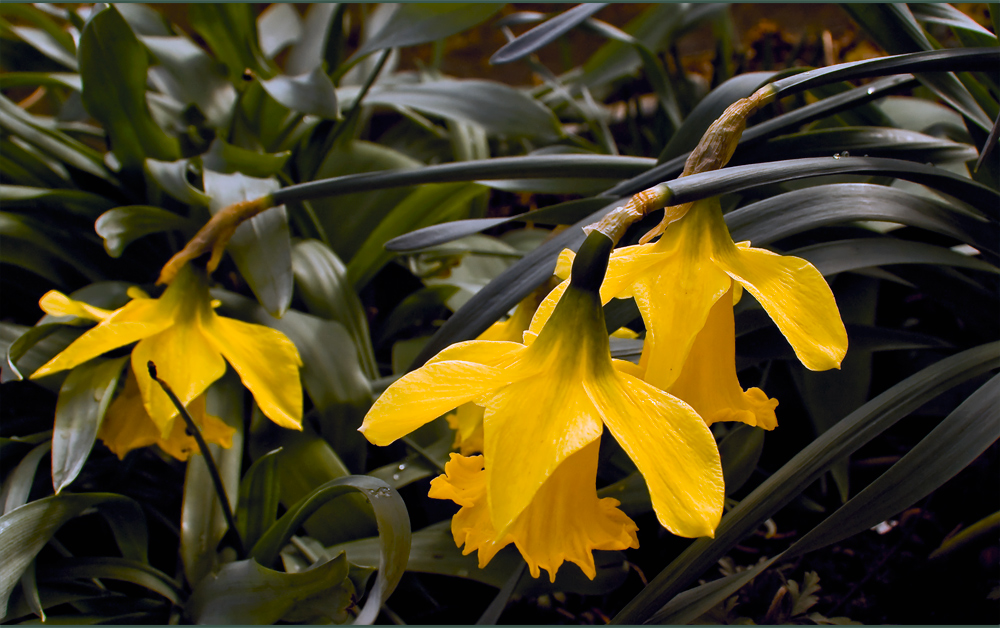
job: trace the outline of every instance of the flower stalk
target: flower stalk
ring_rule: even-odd
[[[199,429],[188,412],[168,384],[157,376],[157,370],[153,361],[148,361],[147,366],[150,377],[156,381],[175,406],[187,426],[187,431],[195,440],[202,454],[214,487],[235,546],[235,550],[240,560],[246,557],[245,549],[237,528],[234,515],[217,467],[211,452]]]

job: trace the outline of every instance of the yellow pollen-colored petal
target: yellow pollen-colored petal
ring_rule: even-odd
[[[724,487],[720,458],[714,438],[705,423],[690,406],[652,386],[618,370],[613,376],[596,381],[588,390],[606,425],[645,478],[659,523],[675,534],[686,537],[713,536],[722,514]]]
[[[73,300],[59,291],[51,290],[40,299],[39,304],[42,310],[53,316],[74,316],[99,322],[107,319],[112,315],[112,311],[92,306],[82,301]]]
[[[221,353],[239,375],[243,383],[250,391],[264,415],[282,427],[298,430],[302,429],[303,396],[299,370],[302,364],[298,351],[292,341],[279,331],[267,327],[218,316],[210,308],[203,313],[201,321],[203,335],[216,352]]]
[[[376,401],[366,416],[360,430],[370,442],[383,447],[451,410],[509,383],[514,375],[506,370],[488,364],[492,362],[507,363],[525,351],[525,346],[515,343],[488,341],[469,341],[450,346],[422,367],[405,375],[391,384]]]
[[[790,256],[783,256],[761,249],[736,247],[732,242],[720,217],[713,231],[713,257],[718,266],[736,280],[758,300],[792,346],[802,364],[812,370],[825,370],[839,367],[847,349],[848,338],[833,294],[820,272],[806,260]]]
[[[35,379],[52,373],[71,368],[106,352],[132,343],[160,332],[173,324],[173,311],[169,308],[164,308],[159,300],[133,300],[113,313],[99,324],[86,332],[59,354],[32,374],[31,378]]]

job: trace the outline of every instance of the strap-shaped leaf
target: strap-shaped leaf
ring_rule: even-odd
[[[187,612],[197,624],[273,624],[293,609],[296,603],[320,592],[332,593],[346,581],[349,569],[346,558],[342,555],[318,566],[298,573],[287,573],[275,571],[262,566],[252,559],[229,563],[223,566],[218,573],[206,578],[193,592],[186,606]]]
[[[502,47],[489,59],[489,63],[493,65],[505,64],[525,57],[552,42],[602,9],[608,3],[586,3],[577,6],[561,14],[550,19],[519,36]]]
[[[92,360],[73,369],[62,384],[56,409],[52,443],[52,484],[57,494],[74,480],[82,469],[94,444],[98,430],[111,401],[122,370],[128,359],[128,355],[117,358]]]
[[[474,123],[484,128],[490,134],[514,137],[536,137],[554,139],[563,136],[563,132],[555,115],[541,103],[520,91],[498,82],[476,79],[442,80],[413,84],[400,84],[387,88],[374,87],[364,98],[364,104],[408,107],[424,113],[458,121]],[[341,88],[345,100],[355,100],[357,88]]]
[[[367,317],[360,299],[348,280],[346,265],[323,243],[313,240],[305,240],[294,245],[292,252],[293,272],[301,295],[309,312],[317,316],[337,321],[345,327],[357,346],[359,360],[366,376],[373,380],[379,376],[372,346]]]
[[[241,538],[245,544],[252,547],[275,522],[280,501],[276,454],[280,449],[268,453],[255,461],[247,471],[240,483],[237,507],[235,512]]]
[[[891,187],[866,184],[836,184],[815,186],[778,195],[737,209],[726,216],[730,231],[735,241],[748,240],[756,246],[762,246],[789,236],[822,226],[861,220],[883,220],[920,228],[950,236],[986,251],[996,252],[999,232],[996,223],[971,216],[955,206],[931,197],[924,197]]]
[[[293,283],[291,263],[291,246],[286,207],[279,204],[247,221],[238,227],[227,247],[241,273],[265,309],[273,315],[280,317],[288,307],[292,298]],[[250,177],[237,173],[226,175],[207,170],[203,174],[205,193],[212,197],[209,210],[214,214],[230,204],[259,198],[276,190],[279,185],[276,179],[262,179]]]
[[[504,4],[486,3],[408,3],[399,5],[383,26],[369,38],[355,54],[352,59],[358,59],[372,52],[386,48],[409,46],[438,40],[463,31],[484,21],[500,10]]]
[[[217,547],[227,531],[227,523],[206,462],[202,454],[194,454],[188,461],[184,480],[179,553],[187,582],[194,587],[209,573],[218,566]],[[218,471],[231,509],[237,505],[244,439],[243,420],[243,388],[231,372],[212,386],[208,393],[207,413],[219,418],[235,430],[231,447],[227,449],[213,443],[207,444]]]
[[[852,453],[924,403],[954,386],[1000,366],[1000,343],[992,343],[965,351],[936,363],[897,384],[848,415],[835,426],[807,446],[743,500],[723,518],[714,539],[700,539],[695,541],[643,589],[614,619],[614,623],[639,623],[656,619],[656,612],[743,538],[812,483],[834,462]]]
[[[125,169],[140,170],[147,157],[170,162],[181,156],[178,141],[164,132],[152,118],[145,100],[148,63],[146,51],[118,11],[112,6],[92,17],[81,35],[78,54],[83,85],[82,99],[87,111],[101,123],[110,137],[114,154]]]
[[[1000,376],[994,376],[971,395],[893,466],[786,551],[787,557],[791,558],[840,541],[865,530],[910,506],[935,490],[971,463],[994,442],[1000,438],[1000,405],[996,403],[1000,388]]]
[[[737,591],[754,577],[779,560],[789,560],[840,541],[865,530],[908,507],[935,490],[973,461],[1000,436],[1000,416],[995,400],[1000,387],[1000,380],[995,376],[965,401],[915,447],[890,469],[785,551],[745,571],[700,586],[677,595],[651,618],[651,622],[678,625],[688,623]]]
[[[140,506],[132,500],[121,495],[105,493],[55,495],[28,503],[0,517],[0,554],[5,558],[0,563],[0,616],[6,615],[7,605],[12,590],[29,564],[63,524],[92,507],[96,507],[109,518],[120,517],[125,520],[144,521]],[[144,523],[135,527],[145,533]]]
[[[370,624],[376,619],[379,609],[395,588],[405,570],[410,550],[411,535],[409,519],[404,503],[397,492],[381,480],[367,476],[347,476],[329,482],[318,488],[289,509],[287,513],[275,523],[253,548],[251,556],[263,565],[274,564],[280,549],[303,522],[325,504],[334,499],[356,491],[361,492],[373,508],[378,526],[380,551],[378,565],[379,573],[366,602],[356,620],[357,624]]]

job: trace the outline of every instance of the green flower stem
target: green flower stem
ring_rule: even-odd
[[[158,383],[177,409],[187,426],[187,431],[194,437],[203,456],[223,511],[229,530],[233,537],[238,558],[241,560],[246,558],[246,552],[237,528],[234,516],[215,462],[207,445],[194,421],[178,398],[166,382],[158,378],[155,364],[149,360],[147,367],[151,378]]]
[[[604,232],[595,229],[588,236],[579,249],[573,263],[570,284],[571,288],[578,289],[593,293],[598,294],[606,273],[611,252],[616,242]]]

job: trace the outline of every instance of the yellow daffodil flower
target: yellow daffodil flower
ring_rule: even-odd
[[[105,352],[139,341],[131,353],[132,367],[146,412],[164,439],[169,439],[178,411],[147,371],[147,362],[154,362],[161,378],[169,384],[185,407],[202,395],[210,385],[224,374],[227,361],[237,372],[266,416],[282,427],[301,430],[302,396],[299,372],[302,363],[294,344],[283,334],[273,329],[215,315],[205,274],[186,264],[158,300],[138,295],[123,307],[111,312],[73,301],[58,292],[49,292],[39,303],[46,312],[56,315],[71,314],[100,322],[31,375],[36,378],[74,367]]]
[[[598,441],[606,425],[645,477],[659,522],[670,531],[684,537],[712,536],[722,514],[723,483],[717,446],[704,421],[687,404],[613,366],[597,290],[599,283],[579,259],[594,260],[594,255],[579,256],[572,282],[538,334],[525,334],[526,343],[476,340],[449,346],[422,367],[394,382],[378,399],[359,428],[372,443],[385,446],[461,404],[472,401],[484,407],[484,441],[486,502],[492,529],[493,543],[502,544],[548,481],[571,456]],[[612,240],[594,233],[587,242],[604,240],[602,277]]]
[[[595,441],[568,457],[544,483],[504,536],[498,537],[492,524],[487,497],[487,476],[482,455],[463,457],[453,453],[445,468],[446,474],[432,480],[429,496],[438,499],[450,499],[463,507],[452,519],[452,532],[457,546],[464,546],[464,555],[478,550],[479,568],[484,567],[500,549],[513,542],[524,557],[534,578],[540,577],[540,568],[546,570],[553,583],[558,569],[566,560],[576,563],[589,578],[593,579],[597,574],[591,550],[619,550],[638,547],[637,528],[633,521],[618,509],[619,502],[612,498],[598,498],[596,488],[599,442]]]
[[[137,380],[130,368],[124,388],[119,396],[112,402],[100,427],[97,436],[122,460],[130,450],[156,444],[168,454],[180,460],[187,460],[192,453],[200,453],[195,439],[186,432],[186,423],[178,416],[174,418],[165,437],[145,410]],[[217,417],[208,414],[206,410],[206,394],[201,394],[186,408],[206,442],[218,444],[226,448],[230,448],[235,430]]]
[[[743,391],[736,377],[734,354],[735,336],[732,307],[744,288],[756,298],[789,342],[799,360],[812,371],[838,368],[846,352],[848,339],[832,291],[818,270],[805,260],[750,247],[748,242],[734,243],[723,218],[717,197],[695,202],[686,215],[669,226],[656,243],[624,247],[613,251],[601,293],[602,303],[614,298],[634,297],[646,325],[647,333],[639,368],[623,367],[689,403],[709,423],[734,419],[771,430],[776,424],[774,408],[777,404],[757,388]],[[539,311],[550,311],[566,286],[566,281],[549,295]],[[560,276],[567,276],[573,253],[564,251],[556,270]]]

